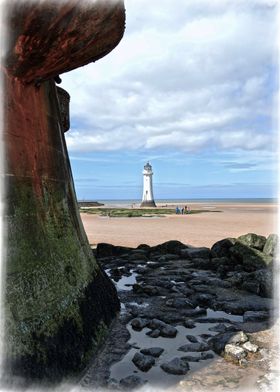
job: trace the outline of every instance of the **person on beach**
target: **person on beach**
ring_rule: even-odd
[[[184,213],[184,207],[182,207],[181,212],[182,216]]]
[[[179,214],[180,212],[179,208],[180,207],[176,206],[176,214]]]
[[[187,204],[184,208],[184,211],[186,215],[188,212],[188,207]]]

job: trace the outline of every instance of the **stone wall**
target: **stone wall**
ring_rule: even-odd
[[[9,11],[9,49],[4,72],[6,172],[7,198],[6,224],[8,243],[5,292],[6,296],[6,357],[7,371],[13,375],[35,378],[59,379],[64,375],[80,369],[87,363],[89,356],[100,344],[119,308],[119,302],[115,288],[106,275],[102,272],[91,251],[80,219],[64,135],[63,119],[61,115],[57,91],[53,78],[58,74],[95,60],[105,55],[116,46],[122,36],[124,28],[124,9],[122,1],[112,2],[97,1],[81,9],[76,1],[16,4]]]

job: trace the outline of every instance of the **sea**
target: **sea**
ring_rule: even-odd
[[[270,204],[279,202],[276,198],[208,198],[196,198],[190,199],[186,198],[184,199],[155,199],[155,203],[166,204],[176,204],[199,203],[226,203],[233,204],[237,203],[260,204]],[[77,200],[80,202],[93,202],[97,201],[102,204],[115,206],[116,205],[120,206],[133,205],[139,205],[142,201],[139,199],[121,199],[117,200],[109,199],[97,200],[91,199],[93,200],[82,199],[84,200]]]

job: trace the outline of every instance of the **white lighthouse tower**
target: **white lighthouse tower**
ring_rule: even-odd
[[[140,206],[141,207],[156,207],[153,194],[152,179],[153,172],[152,171],[152,167],[148,161],[147,163],[144,167],[143,174],[143,191],[142,202]]]

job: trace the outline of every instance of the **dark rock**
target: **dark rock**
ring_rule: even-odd
[[[161,320],[155,318],[150,321],[149,322],[148,327],[151,329],[160,329],[166,326],[166,323]]]
[[[170,361],[165,363],[164,363],[161,365],[160,366],[164,371],[170,374],[179,375],[184,375],[188,372],[189,368],[189,366],[187,362],[180,358],[175,358]]]
[[[155,360],[154,357],[145,355],[138,352],[137,351],[132,359],[132,361],[135,365],[138,368],[142,371],[146,372],[147,371],[155,364]]]
[[[231,337],[236,333],[232,332],[225,332],[227,333],[222,333],[218,334],[215,336],[211,337],[208,341],[208,343],[211,349],[218,354],[222,354],[220,353],[223,352],[225,346],[228,342]]]
[[[181,346],[178,349],[178,351],[188,352],[192,352],[207,351],[210,349],[208,345],[209,344],[207,344],[203,342],[199,342],[197,343],[192,343]]]
[[[202,352],[200,358],[201,360],[205,360],[214,358],[214,355],[212,353]]]
[[[149,285],[143,286],[145,285],[141,285],[137,283],[135,284],[133,284],[133,292],[138,293],[144,293],[150,296],[154,296],[159,294],[159,291],[157,287]]]
[[[195,328],[195,323],[194,321],[190,319],[191,320],[187,319],[189,320],[185,320],[183,324],[186,328],[192,329]]]
[[[263,236],[252,233],[249,233],[238,237],[237,240],[249,247],[254,248],[259,250],[263,250],[264,246],[266,242],[266,238]]]
[[[267,255],[264,253],[254,248],[251,248],[238,241],[230,249],[232,257],[239,262],[242,262],[244,269],[249,272],[253,272],[254,270],[264,268],[268,266],[272,263],[272,256]]]
[[[178,260],[179,258],[180,257],[176,254],[166,254],[161,256],[160,256],[158,260],[160,263],[169,261]]]
[[[127,377],[121,379],[119,383],[122,389],[128,390],[129,391],[135,388],[138,388],[145,384],[145,381],[143,380],[138,376],[134,375],[131,375]]]
[[[160,335],[163,337],[172,338],[176,337],[178,331],[177,330],[175,327],[168,325],[166,325],[166,326],[160,329]]]
[[[173,298],[175,299],[170,299],[166,301],[166,305],[171,307],[180,309],[185,307],[189,308],[193,308],[197,305],[192,302],[191,301],[184,298]]]
[[[168,241],[160,245],[154,246],[150,248],[151,252],[154,252],[158,254],[165,254],[169,253],[180,254],[180,250],[188,247],[184,244],[179,241],[173,240],[170,241]]]
[[[206,317],[202,318],[198,318],[197,317],[196,322],[203,323],[228,323],[232,322],[230,320],[223,317],[216,317],[218,318],[212,317]]]
[[[158,338],[160,335],[160,331],[159,329],[155,329],[150,331],[149,331],[145,334],[148,336],[154,338]]]
[[[140,331],[148,325],[149,321],[149,320],[141,318],[136,318],[131,321],[131,325],[134,330],[138,330]]]
[[[191,335],[186,335],[186,338],[192,343],[198,343],[198,340],[195,336]]]
[[[110,244],[104,243],[99,243],[97,246],[96,251],[96,255],[99,259],[99,257],[115,256],[119,256],[123,254],[127,253],[133,249],[131,248],[119,246],[115,246]]]
[[[205,333],[205,334],[198,335],[204,340],[207,340],[213,336],[214,335],[208,334]]]
[[[182,257],[189,259],[199,258],[204,259],[209,259],[210,255],[210,249],[205,247],[202,247],[198,248],[192,248],[182,249],[180,253]]]
[[[230,257],[230,253],[229,249],[235,244],[236,240],[235,238],[227,238],[217,242],[212,246],[211,250],[211,254],[212,258],[222,258],[224,257],[226,258]],[[220,262],[224,262],[224,259],[223,261]],[[213,259],[212,260],[213,263]]]
[[[183,315],[187,317],[196,317],[202,315],[207,314],[207,310],[202,308],[198,308],[200,309],[187,309],[183,311]]]
[[[146,252],[150,251],[150,246],[146,244],[140,244],[137,248],[137,249],[141,249],[146,251]]]
[[[140,350],[140,353],[154,357],[159,357],[164,351],[164,349],[159,347],[150,347],[152,348],[147,348]]]
[[[232,331],[233,332],[238,330],[239,328],[236,326],[232,325],[226,326],[225,324],[221,324],[221,323],[213,327],[209,328],[209,331],[219,332],[224,333],[224,332],[228,332]]]
[[[189,362],[200,362],[198,361],[202,358],[200,357],[189,355],[188,355],[186,356],[181,357],[182,360]]]
[[[269,312],[263,311],[246,311],[243,316],[243,321],[246,322],[253,322],[266,320],[270,318],[270,316]]]
[[[203,306],[209,306],[211,305],[214,298],[214,296],[210,294],[202,293],[196,295],[196,298],[199,304]]]
[[[277,251],[278,241],[278,236],[275,234],[270,234],[267,239],[263,249],[263,253],[271,256],[276,255]]]
[[[260,284],[256,281],[245,281],[241,286],[242,289],[256,294],[259,294],[260,290]]]

